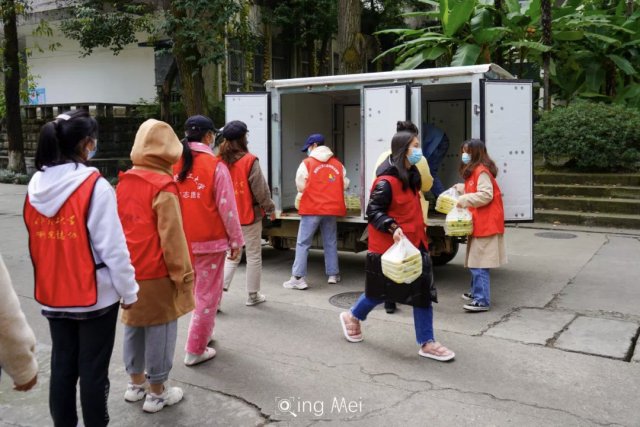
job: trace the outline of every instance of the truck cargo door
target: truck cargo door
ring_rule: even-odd
[[[250,152],[259,158],[261,169],[268,182],[270,182],[269,155],[269,93],[234,93],[225,95],[225,121],[239,120],[246,123],[249,131],[248,136],[248,147]]]
[[[395,133],[397,121],[410,119],[411,86],[403,84],[398,85],[363,87],[363,125],[364,135],[363,139],[364,167],[364,185],[363,216],[366,210],[370,190],[375,176],[376,164],[377,159],[382,153],[390,150],[392,137]]]
[[[422,94],[422,85],[412,85],[411,88],[410,116],[410,120],[416,125],[419,131],[419,138],[420,140],[423,134],[422,123],[422,104],[421,100]]]
[[[498,183],[502,191],[506,221],[533,221],[533,177],[532,136],[532,90],[533,82],[529,80],[481,80],[481,87],[481,134],[490,155],[498,167]]]

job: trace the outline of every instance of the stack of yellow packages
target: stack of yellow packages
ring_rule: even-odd
[[[400,284],[404,283],[408,284],[413,282],[421,276],[422,272],[422,257],[420,252],[407,238],[403,238],[398,242],[394,243],[381,257],[382,271],[385,276],[394,282]]]
[[[456,206],[458,198],[458,194],[456,190],[452,187],[439,195],[436,202],[435,210],[444,214],[447,214]]]
[[[465,208],[455,208],[448,213],[445,220],[445,234],[451,236],[457,236],[459,237],[471,235],[473,231],[473,224],[471,212]]]

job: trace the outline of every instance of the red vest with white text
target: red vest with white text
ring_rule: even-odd
[[[100,173],[94,172],[75,190],[53,217],[49,218],[39,213],[31,204],[27,195],[24,206],[24,218],[29,234],[29,249],[34,269],[35,285],[35,298],[39,303],[54,308],[87,307],[97,304],[96,264],[92,253],[87,222],[91,199],[95,184],[100,177]]]
[[[377,177],[372,186],[371,191],[375,188],[379,181],[384,180],[388,182],[391,186],[391,203],[387,212],[388,217],[393,218],[408,239],[415,247],[420,248],[421,245],[428,250],[428,242],[426,234],[426,225],[423,218],[419,192],[414,192],[410,189],[403,190],[401,180],[394,176],[382,175]],[[375,228],[372,224],[368,224],[368,251],[374,253],[383,254],[394,242],[392,234],[388,232],[383,232]]]
[[[477,208],[469,207],[473,220],[473,231],[472,236],[477,237],[486,237],[498,234],[504,234],[504,211],[500,188],[490,171],[483,165],[479,165],[465,181],[465,193],[473,193],[477,192],[477,184],[480,174],[484,172],[490,177],[493,188],[493,198],[490,203],[484,206]]]
[[[308,177],[305,189],[301,197],[298,211],[300,215],[346,216],[346,206],[344,196],[344,181],[343,166],[335,157],[331,157],[327,162],[322,162],[312,157],[309,157],[304,160],[308,173]]]
[[[171,176],[155,172],[137,169],[132,169],[119,175],[119,182],[116,190],[118,205],[118,213],[122,224],[135,273],[136,280],[147,280],[168,277],[168,271],[164,258],[158,231],[157,216],[152,207],[153,201],[160,191],[168,191],[177,195],[177,189]]]
[[[252,225],[255,219],[255,214],[253,206],[253,195],[251,191],[249,180],[249,175],[254,162],[258,158],[251,153],[247,153],[233,164],[227,164],[231,175],[241,225]]]
[[[206,242],[226,238],[226,231],[218,210],[214,196],[214,179],[216,168],[220,160],[214,156],[211,151],[202,151],[192,149],[193,159],[192,169],[183,182],[176,182],[180,198],[185,235],[189,243],[196,242]],[[183,165],[182,158],[173,168],[176,177]]]

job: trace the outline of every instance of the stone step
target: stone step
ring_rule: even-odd
[[[630,186],[606,185],[579,185],[575,184],[571,185],[561,184],[534,184],[534,193],[537,197],[538,195],[551,196],[575,196],[605,198],[632,199],[640,199],[640,187]]]
[[[591,185],[615,185],[640,187],[640,174],[620,173],[568,173],[546,172],[534,172],[534,184],[568,184]]]
[[[619,214],[597,213],[592,213],[557,210],[551,210],[535,209],[534,214],[534,218],[536,222],[565,224],[604,227],[640,229],[640,215]]]
[[[605,198],[583,197],[551,196],[536,196],[534,199],[534,207],[538,209],[543,209],[547,210],[558,209],[566,211],[590,212],[599,213],[612,213],[621,214],[640,215],[640,199],[613,199]]]

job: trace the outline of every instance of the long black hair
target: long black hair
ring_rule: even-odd
[[[402,183],[403,190],[410,188],[415,191],[416,189],[415,183],[410,178],[409,170],[405,167],[404,163],[406,158],[406,153],[411,143],[416,136],[415,133],[408,131],[402,131],[396,133],[393,137],[391,143],[391,161],[396,168],[398,173],[398,177]],[[418,181],[418,189],[420,185]]]
[[[98,131],[98,122],[85,110],[79,109],[72,111],[68,111],[60,115],[55,119],[43,125],[40,132],[38,144],[35,157],[35,165],[37,169],[41,171],[45,167],[58,165],[71,162],[78,163],[86,163],[80,150],[81,143],[88,137],[93,139],[97,139]]]
[[[183,182],[186,178],[188,174],[191,170],[193,166],[193,154],[191,149],[189,145],[190,139],[189,137],[186,137],[181,140],[183,147],[182,159],[183,161],[182,167],[177,177],[178,182]],[[194,140],[195,141],[199,141],[202,139]]]

